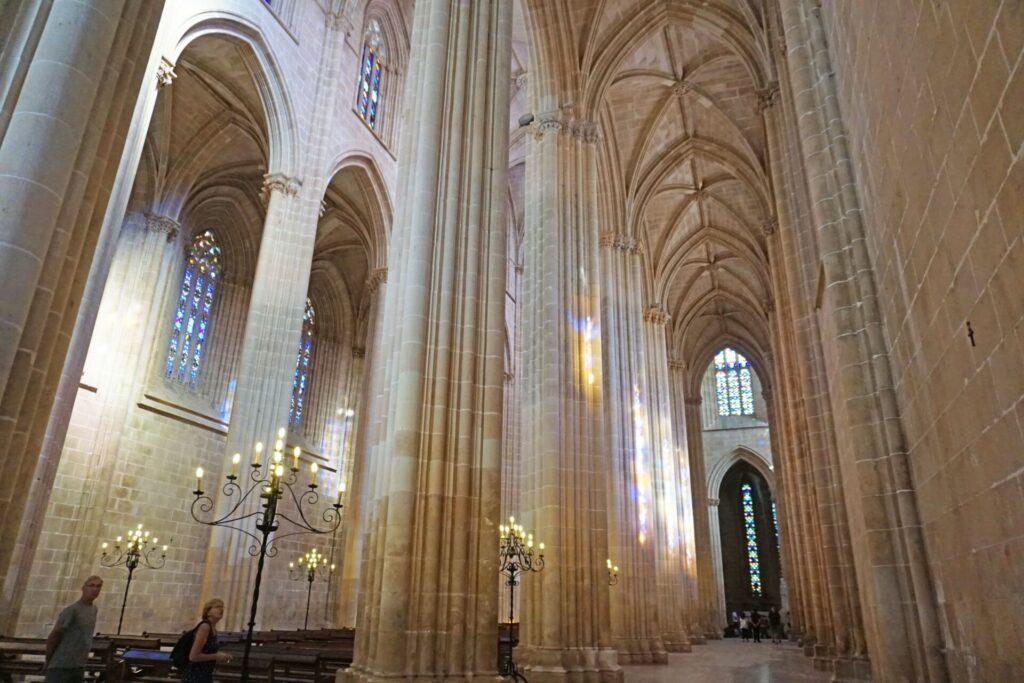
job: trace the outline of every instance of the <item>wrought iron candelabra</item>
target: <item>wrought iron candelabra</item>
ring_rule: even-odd
[[[112,552],[108,550],[109,545],[106,541],[101,544],[102,554],[100,561],[101,565],[107,567],[125,566],[128,573],[116,634],[121,635],[123,619],[134,571],[141,566],[152,569],[159,569],[164,566],[168,545],[159,546],[156,536],[150,538],[150,532],[143,529],[143,524],[139,523],[136,528],[128,531],[124,537],[117,535]]]
[[[318,550],[314,548],[294,562],[289,562],[289,577],[294,581],[307,580],[307,598],[304,625],[304,629],[308,629],[308,621],[312,586],[318,575],[323,578],[325,570],[329,578],[335,569],[335,565],[331,563],[328,570],[328,560]],[[299,567],[297,571],[295,566],[297,561]]]
[[[610,586],[613,586],[617,584],[619,580],[619,568],[617,565],[613,565],[611,560],[607,558],[607,567],[609,583]]]
[[[514,616],[515,602],[515,588],[519,583],[521,575],[525,572],[538,572],[544,569],[544,543],[539,543],[535,555],[533,534],[526,532],[521,524],[516,524],[514,516],[510,516],[508,525],[499,525],[500,537],[499,553],[500,565],[499,572],[506,577],[506,583],[509,587],[509,605],[508,624],[515,624]],[[511,651],[499,663],[499,674],[521,681],[527,681],[517,668]],[[518,637],[513,627],[511,649],[518,645]]]
[[[277,543],[284,538],[307,533],[321,534],[334,532],[341,523],[341,490],[336,501],[320,514],[327,527],[321,528],[310,521],[304,508],[313,509],[320,501],[317,481],[318,465],[311,463],[309,484],[303,486],[299,484],[299,461],[302,449],[294,447],[291,468],[284,465],[284,443],[285,431],[282,427],[278,433],[273,453],[269,461],[261,462],[263,443],[257,442],[248,477],[239,478],[238,471],[241,456],[238,452],[233,456],[231,472],[221,490],[224,499],[235,499],[229,510],[219,517],[208,519],[201,518],[213,512],[215,504],[212,498],[206,495],[203,488],[203,471],[201,467],[196,469],[196,488],[191,509],[193,519],[208,526],[229,528],[250,537],[253,541],[247,550],[251,556],[258,558],[240,677],[241,683],[247,683],[249,676],[249,662],[265,559],[277,555]],[[285,520],[294,530],[270,538],[271,534],[279,529],[279,520]],[[286,496],[294,503],[294,510],[286,512],[280,509],[280,500]],[[259,536],[240,526],[249,519],[254,519]],[[263,502],[254,510],[245,504],[258,498]]]

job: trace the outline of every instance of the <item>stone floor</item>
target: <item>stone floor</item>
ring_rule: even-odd
[[[640,665],[623,666],[626,683],[678,683],[683,682],[704,683],[777,683],[830,681],[830,674],[815,671],[810,660],[793,644],[772,645],[769,641],[759,644],[743,643],[737,639],[710,640],[706,645],[694,646],[692,654],[670,654],[668,666]]]

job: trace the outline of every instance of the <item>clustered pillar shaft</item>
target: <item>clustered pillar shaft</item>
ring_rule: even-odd
[[[348,677],[362,682],[409,675],[415,678],[494,676],[497,670],[498,561],[507,225],[505,221],[512,13],[512,3],[481,3],[422,0],[416,3],[404,106],[417,115],[407,120],[399,147],[398,199],[383,323],[388,336],[374,361],[373,376],[382,378],[368,456],[367,505],[355,656]]]
[[[603,348],[606,371],[603,377],[606,394],[619,399],[606,401],[608,455],[611,463],[608,479],[609,536],[609,558],[620,567],[620,578],[610,595],[611,635],[620,663],[668,662],[659,622],[659,591],[650,589],[657,585],[655,523],[656,508],[651,483],[651,440],[648,434],[638,433],[638,426],[646,427],[648,416],[641,288],[641,260],[636,241],[624,235],[607,233],[600,236],[601,245]],[[646,464],[637,464],[638,457],[646,460]],[[637,478],[642,475],[646,477],[644,484]],[[648,440],[643,444],[637,443],[640,438]],[[637,495],[645,487],[642,497]]]

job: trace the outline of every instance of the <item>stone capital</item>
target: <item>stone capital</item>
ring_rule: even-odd
[[[644,321],[660,326],[665,326],[671,319],[671,315],[659,304],[648,306],[644,311]]]
[[[702,397],[688,397],[684,399],[684,404],[688,406],[692,406],[699,407],[702,405]]]
[[[176,238],[180,228],[180,224],[175,220],[169,217],[152,214],[145,214],[145,227],[147,231],[156,233],[165,234],[167,242],[171,242]]]
[[[325,25],[328,30],[335,31],[341,31],[345,29],[344,10],[340,11],[329,11],[325,12]]]
[[[513,373],[507,372],[503,373],[504,383],[507,384],[514,384],[515,377]]]
[[[685,363],[681,361],[674,359],[668,359],[668,367],[670,371],[676,372],[680,372],[685,371],[686,367]]]
[[[777,82],[773,81],[764,88],[757,91],[757,103],[758,111],[762,113],[776,105],[779,97],[779,86]]]
[[[360,359],[365,357],[365,347],[357,346],[352,346],[352,354],[354,358]]]
[[[775,234],[778,228],[778,219],[775,217],[770,217],[761,225],[762,232],[765,237],[769,237]]]
[[[271,194],[275,192],[279,192],[286,196],[296,196],[302,184],[301,180],[286,175],[282,173],[268,173],[263,176],[264,180],[262,188],[261,197],[265,206],[269,204]]]
[[[762,391],[761,392],[762,396],[766,403],[770,403],[773,397],[773,393],[770,389],[766,387],[762,387]]]
[[[708,502],[709,507],[718,507],[719,503],[719,499],[717,498],[710,498],[709,497]]]
[[[604,232],[599,235],[599,247],[604,248],[611,248],[627,254],[637,254],[642,253],[642,248],[640,243],[636,238],[626,234],[617,232]]]
[[[521,275],[524,271],[524,265],[521,263],[518,263],[514,264],[514,272],[519,275]]]
[[[162,56],[158,65],[156,73],[157,84],[159,88],[171,85],[176,76],[174,69],[174,64],[166,57]]]
[[[536,138],[540,138],[547,134],[566,134],[585,143],[596,143],[600,138],[599,126],[596,122],[576,120],[567,117],[560,111],[553,111],[537,115],[533,124]]]
[[[327,204],[325,199],[321,199],[320,202],[318,214],[318,217],[321,218],[324,216],[327,210]]]
[[[388,268],[378,268],[373,270],[365,282],[365,286],[368,293],[375,293],[379,287],[387,282]]]

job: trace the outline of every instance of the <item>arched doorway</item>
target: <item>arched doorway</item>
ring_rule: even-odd
[[[755,467],[745,460],[740,460],[726,472],[719,489],[719,520],[722,557],[724,595],[727,614],[757,609],[763,612],[773,605],[781,606],[780,580],[781,574],[777,529],[773,498],[767,481]]]

